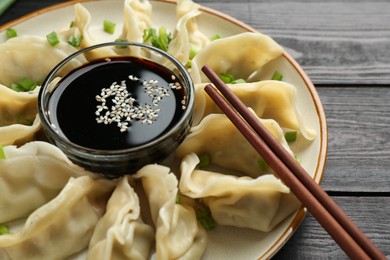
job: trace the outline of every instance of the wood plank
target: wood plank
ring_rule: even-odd
[[[298,2],[288,1],[259,2],[253,1],[213,1],[196,1],[202,4],[230,15],[250,25],[259,31],[269,35],[286,48],[291,55],[295,57],[315,83],[328,84],[338,83],[343,84],[390,84],[390,26],[390,3],[382,1],[362,1],[358,2],[352,1],[302,1]]]
[[[390,229],[389,208],[385,206],[390,204],[390,197],[384,197],[369,198],[363,197],[333,197],[336,201],[346,212],[351,218],[388,258],[390,255]],[[333,240],[314,219],[310,214],[309,214],[302,223],[295,234],[285,245],[273,259],[348,259],[344,253]],[[377,207],[382,205],[382,209]]]
[[[390,162],[390,88],[382,87],[317,87],[318,91],[324,107],[327,118],[328,126],[329,145],[328,158],[322,185],[326,190],[331,191],[372,192],[390,192],[390,180],[389,176]]]
[[[358,1],[344,0],[325,2],[320,0],[302,1],[297,2],[284,0],[274,1],[237,1],[230,0],[220,1],[198,0],[199,3],[230,15],[250,25],[256,29],[271,36],[288,50],[297,60],[316,84],[390,84],[390,28],[387,24],[390,24],[390,2],[378,0],[374,1],[362,0]],[[26,1],[17,1],[13,7],[4,15],[0,19],[0,25],[10,19],[14,19],[29,12],[34,8],[40,8],[61,1],[45,0],[36,2]]]

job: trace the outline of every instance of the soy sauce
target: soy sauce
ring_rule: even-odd
[[[134,57],[114,58],[97,60],[78,68],[60,80],[49,101],[50,120],[55,129],[70,141],[80,146],[92,149],[105,150],[114,150],[125,149],[142,145],[156,139],[170,129],[183,115],[185,108],[185,95],[180,83],[170,70],[154,62]],[[108,122],[111,113],[117,109],[112,108],[118,103],[114,94],[103,99],[103,94],[107,95],[111,86],[122,87],[122,96],[128,96],[124,99],[133,98],[133,103],[121,101],[128,109],[133,108],[139,112],[132,113],[128,116],[122,115],[119,121]],[[153,111],[151,118],[144,119],[138,109],[148,107]],[[163,90],[165,94],[161,96],[158,91],[154,92],[156,90]],[[153,87],[147,90],[146,86]],[[127,127],[122,126],[127,122]]]

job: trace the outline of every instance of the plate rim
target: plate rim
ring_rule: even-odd
[[[313,83],[298,62],[285,50],[282,55],[300,76],[309,92],[314,104],[319,121],[319,135],[320,140],[319,145],[319,155],[317,159],[317,165],[314,173],[313,178],[319,185],[322,181],[324,174],[328,151],[328,127],[324,109],[318,93]],[[268,259],[275,255],[284,245],[290,239],[307,215],[307,209],[302,205],[297,211],[293,219],[280,236],[258,259]],[[105,1],[103,0],[71,0],[45,7],[19,17],[0,26],[0,32],[19,24],[20,24],[34,17],[59,9],[79,3],[88,2],[94,2]],[[251,26],[229,15],[217,10],[199,4],[201,11],[220,18],[237,26],[249,32],[260,32]],[[154,2],[161,2],[175,5],[178,3],[174,0],[150,0]]]

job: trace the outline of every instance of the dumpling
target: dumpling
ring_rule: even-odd
[[[259,165],[260,156],[257,152],[233,124],[225,114],[210,114],[203,119],[199,125],[191,128],[191,133],[185,138],[183,142],[176,151],[176,155],[181,159],[188,154],[193,153],[200,155],[206,154],[210,155],[212,163],[231,170],[236,170],[253,177],[256,177],[267,172],[267,169],[263,169]],[[290,154],[293,154],[289,147],[282,130],[276,121],[272,119],[263,119],[259,118],[263,125]]]
[[[70,177],[76,177],[84,175],[93,175],[82,168],[72,163],[57,147],[45,142],[30,142],[19,148],[15,146],[7,146],[3,147],[6,159],[0,161],[0,188],[1,192],[0,201],[0,207],[1,211],[0,218],[0,223],[4,223],[13,220],[25,217],[37,208],[41,206],[55,197],[67,183]]]
[[[38,86],[33,92],[17,92],[7,87],[0,84],[0,145],[22,144],[25,142],[30,141],[40,128],[40,122],[37,113],[37,97],[39,90]]]
[[[200,5],[196,3],[191,0],[180,0],[177,2],[176,15],[177,19],[180,20],[182,19],[186,25],[187,32],[189,36],[189,41],[191,45],[201,48],[205,47],[210,41],[208,37],[199,30],[197,22],[195,17],[199,16],[202,13],[199,11]],[[189,16],[185,18],[185,16]]]
[[[156,229],[156,259],[200,259],[205,249],[207,239],[205,231],[198,222],[193,208],[176,203],[176,199],[178,194],[178,181],[175,175],[171,173],[169,168],[159,165],[147,165],[140,169],[133,178],[141,178],[143,187],[148,200],[152,219]]]
[[[125,0],[124,3],[124,21],[122,33],[120,37],[122,39],[130,42],[134,42],[143,43],[143,36],[144,30],[152,27],[152,19],[151,21],[152,13],[152,6],[149,1],[145,0],[146,1],[134,0]]]
[[[295,130],[299,130],[306,139],[311,140],[315,138],[316,134],[315,130],[308,128],[304,123],[304,121],[296,105],[296,87],[283,81],[267,80],[252,83],[232,84],[228,84],[228,86],[237,97],[248,107],[254,110],[257,116],[266,119],[273,119],[283,128]],[[205,84],[197,84],[195,90],[195,100],[194,125],[196,125],[204,117],[212,113],[222,113],[220,109],[204,90]]]
[[[66,42],[61,42],[54,46],[54,47],[50,45],[45,37],[22,35],[8,40],[4,43],[0,44],[0,84],[10,87],[12,83],[16,83],[25,78],[34,81],[42,83],[46,76],[54,67],[56,65],[65,58],[76,51],[78,50]],[[70,63],[69,68],[73,68],[84,63],[86,60],[81,56]]]
[[[192,61],[191,75],[195,84],[210,82],[208,78],[201,72],[201,68],[207,64],[212,70],[218,74],[223,73],[230,73],[237,79],[241,78],[246,80],[255,72],[268,62],[282,55],[283,49],[270,37],[260,33],[246,32],[240,34],[216,40],[210,43],[197,54]]]
[[[195,169],[199,161],[198,157],[194,154],[189,154],[183,160],[181,165],[180,192],[189,197],[196,199],[201,199],[210,209],[213,219],[220,225],[226,225],[238,227],[249,228],[265,232],[269,231],[283,219],[299,208],[300,204],[298,200],[290,193],[289,188],[273,175],[269,174],[258,177],[254,179],[249,177],[239,177],[213,172]]]
[[[78,3],[74,5],[75,11],[75,19],[73,24],[79,31],[83,38],[81,42],[81,48],[86,48],[100,43],[96,41],[92,35],[89,30],[91,19],[91,14],[82,4]],[[88,60],[92,60],[96,59],[101,58],[116,56],[116,53],[114,49],[110,47],[100,48],[96,50],[92,50],[84,53]]]
[[[107,200],[115,186],[114,182],[102,179],[94,180],[86,175],[78,178],[71,178],[68,183],[58,196],[43,206],[39,208],[28,217],[22,230],[18,232],[0,236],[0,259],[63,259],[87,247],[97,222],[104,213]]]
[[[183,64],[186,65],[189,60],[190,56],[190,52],[192,48],[202,48],[209,43],[209,39],[202,33],[198,29],[195,18],[201,14],[199,10],[199,5],[195,3],[190,0],[182,0],[178,2],[176,11],[178,20],[176,26],[174,33],[173,38],[168,48],[168,53],[172,54],[176,58]]]
[[[117,185],[113,193],[108,202],[105,215],[99,220],[89,244],[88,259],[100,259],[104,260],[117,259],[148,259],[154,239],[154,229],[150,226],[144,223],[141,217],[139,198],[129,183],[129,176],[122,178]]]

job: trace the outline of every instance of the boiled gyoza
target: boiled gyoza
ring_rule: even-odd
[[[203,34],[199,31],[195,18],[201,14],[199,10],[199,5],[189,0],[182,0],[178,2],[176,10],[176,15],[178,20],[176,26],[171,43],[170,43],[167,51],[180,61],[184,66],[189,60],[190,56],[190,52],[192,48],[201,49],[209,43],[209,39]]]
[[[37,88],[31,92],[17,92],[7,87],[0,84],[0,145],[22,144],[27,141],[31,140],[40,127],[40,122],[37,116],[37,97],[39,88]]]
[[[7,209],[1,210],[0,219],[0,223],[2,223],[24,217],[40,206],[46,203],[56,196],[66,184],[70,177],[74,177],[91,174],[80,167],[72,163],[57,147],[45,142],[30,142],[19,148],[15,146],[6,146],[3,148],[6,158],[0,161],[0,188],[1,192],[0,201],[0,209]]]
[[[208,65],[216,74],[225,73],[231,73],[236,79],[240,78],[247,80],[251,75],[253,73],[261,69],[261,67],[270,61],[282,55],[283,49],[272,39],[270,37],[260,33],[253,33],[247,32],[213,41],[199,52],[192,61],[191,75],[193,79],[194,83],[201,83],[210,82],[208,78],[201,72],[201,68],[205,65]]]
[[[228,84],[228,86],[237,97],[248,107],[254,110],[257,116],[266,119],[274,119],[281,127],[295,130],[299,130],[306,139],[310,140],[314,139],[316,132],[312,129],[308,128],[304,123],[301,114],[296,105],[296,87],[286,82],[271,80],[265,80],[251,83],[233,84]],[[195,88],[195,100],[194,125],[196,125],[201,119],[210,114],[215,113],[222,113],[220,109],[204,90],[205,84],[197,84]]]
[[[96,224],[104,212],[107,200],[115,186],[113,182],[106,180],[94,180],[86,175],[78,178],[71,178],[68,183],[58,196],[43,206],[39,208],[28,217],[22,230],[18,232],[0,236],[0,259],[4,260],[9,259],[63,259],[85,248],[88,244]]]
[[[178,194],[178,181],[175,175],[171,173],[169,168],[161,165],[147,165],[140,169],[134,177],[142,179],[142,184],[149,202],[151,216],[156,229],[156,259],[166,260],[167,259],[200,259],[205,249],[207,237],[203,228],[198,224],[195,213],[193,208],[176,203],[176,199]]]
[[[16,83],[25,78],[34,81],[42,83],[46,76],[51,70],[56,65],[65,58],[76,51],[78,50],[66,42],[59,42],[56,46],[51,46],[45,37],[22,35],[8,40],[7,42],[0,44],[0,84],[10,87],[12,83]],[[69,66],[71,68],[83,64],[86,60],[81,56],[78,58],[71,62]]]
[[[148,259],[154,239],[154,231],[152,227],[144,223],[141,217],[141,211],[138,197],[129,183],[129,177],[123,177],[117,185],[108,202],[105,215],[99,220],[89,244],[88,259],[100,259],[104,260],[117,259]]]
[[[152,13],[152,7],[149,1],[130,0],[126,0],[124,3],[124,20],[122,34],[119,38],[130,42],[134,42],[143,43],[143,36],[144,30],[152,27],[152,19],[151,21]]]
[[[181,177],[179,186],[182,194],[195,199],[201,199],[210,209],[213,218],[218,224],[239,227],[249,228],[265,232],[269,231],[276,225],[300,206],[299,202],[289,192],[289,188],[284,185],[281,181],[271,174],[261,176],[254,179],[249,177],[239,177],[213,172],[195,169],[200,159],[194,154],[189,154],[183,160],[181,166]]]
[[[176,151],[176,155],[181,159],[188,154],[193,153],[200,155],[206,154],[210,155],[212,163],[232,170],[236,170],[251,176],[256,177],[264,173],[264,169],[258,165],[260,157],[256,151],[239,131],[224,114],[210,114],[203,119],[197,126],[191,128],[190,133]],[[271,119],[264,119],[258,118],[265,127],[290,154],[292,153],[284,137],[283,131],[275,120]]]
[[[86,48],[94,45],[99,43],[93,36],[90,32],[90,28],[89,28],[91,21],[91,16],[88,10],[81,4],[77,3],[74,7],[75,7],[75,19],[72,26],[75,26],[83,37],[83,39],[81,42],[81,48]],[[110,47],[105,48],[100,48],[97,50],[92,50],[85,53],[85,54],[89,60],[114,56],[116,56],[115,50]]]
[[[178,25],[180,20],[183,20],[183,23],[186,24],[186,29],[189,37],[189,41],[191,45],[199,48],[200,49],[205,47],[210,41],[208,37],[203,33],[199,30],[197,22],[196,17],[201,14],[200,10],[200,5],[190,0],[178,0],[176,11],[176,16],[178,20]],[[185,16],[189,16],[185,18]]]

